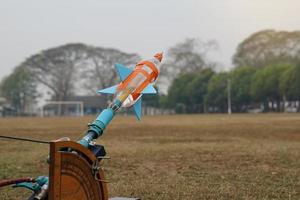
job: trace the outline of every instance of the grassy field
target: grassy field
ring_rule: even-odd
[[[138,122],[132,117],[117,117],[109,127],[98,143],[104,144],[107,152],[112,159],[105,162],[106,170],[106,176],[109,180],[109,190],[110,196],[140,197],[144,199],[183,200],[218,199],[296,199],[300,199],[300,114],[269,114],[249,115],[194,115],[160,116],[144,117],[142,122]],[[56,139],[65,136],[75,139],[79,138],[86,129],[86,124],[95,117],[85,117],[83,118],[32,118],[0,119],[0,134],[27,137],[46,140]],[[14,141],[0,140],[0,178],[35,176],[47,174],[48,167],[45,161],[49,150],[47,145]],[[23,189],[17,189],[6,188],[0,190],[0,200],[23,199],[29,194]]]

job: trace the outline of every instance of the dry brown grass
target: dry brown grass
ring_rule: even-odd
[[[110,180],[109,187],[110,196],[133,196],[145,199],[162,199],[166,200],[183,199],[293,199],[300,200],[300,115],[294,114],[285,115],[270,114],[252,115],[188,115],[143,117],[142,122],[138,122],[132,117],[117,117],[105,132],[102,138],[97,142],[105,145],[106,150],[112,159],[105,162],[106,170],[106,177]],[[0,119],[0,134],[4,134],[48,140],[56,139],[65,136],[77,139],[86,128],[85,125],[95,117],[86,117],[82,118],[28,118]],[[44,145],[0,140],[0,178],[27,176],[35,176],[47,174],[47,165],[44,160],[48,154],[48,147]],[[13,190],[9,188],[0,189],[0,199],[24,199],[28,194],[22,189]]]

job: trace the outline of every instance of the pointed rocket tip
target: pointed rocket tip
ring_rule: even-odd
[[[162,53],[158,53],[153,56],[156,58],[161,62],[163,57],[163,53],[161,52]]]

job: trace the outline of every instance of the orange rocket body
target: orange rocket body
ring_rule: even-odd
[[[133,98],[133,100],[135,100],[139,97],[142,92],[149,84],[154,82],[157,78],[159,74],[159,71],[156,65],[158,65],[156,63],[150,60],[144,60],[146,61],[142,61],[137,64],[134,70],[125,80],[120,83],[117,89],[120,90],[124,89],[127,87],[139,77],[137,76],[141,76],[142,81],[140,81],[131,94]],[[160,59],[156,59],[160,61],[162,60]]]
[[[114,99],[112,103],[112,107],[130,107],[134,105],[134,108],[137,114],[137,116],[140,120],[141,106],[141,98],[143,94],[153,94],[157,93],[156,89],[153,86],[154,81],[158,78],[159,72],[159,66],[161,63],[162,57],[162,53],[157,53],[153,58],[139,62],[133,70],[126,67],[120,64],[115,65],[116,69],[119,74],[121,81],[118,85],[98,91],[100,93],[106,93],[115,95]]]

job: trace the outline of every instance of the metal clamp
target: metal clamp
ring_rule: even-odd
[[[112,159],[108,156],[98,156],[97,159],[99,161],[102,159]]]
[[[92,174],[94,175],[94,179],[97,181],[107,183],[109,183],[109,181],[101,179],[98,178],[99,170],[101,169],[103,170],[104,168],[99,165],[98,157],[97,156],[97,160],[94,161],[91,167],[92,169]],[[105,159],[110,159],[107,157],[102,157]]]

